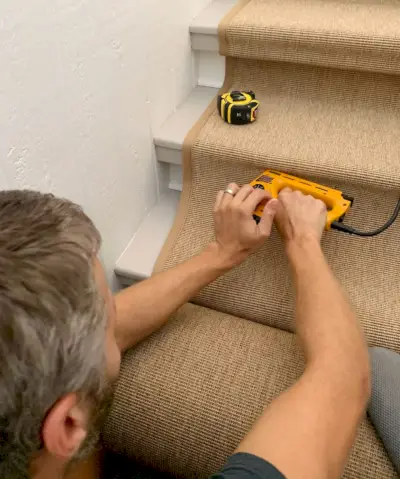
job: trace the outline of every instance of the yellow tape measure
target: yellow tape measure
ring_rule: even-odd
[[[227,123],[232,124],[240,125],[252,123],[256,120],[259,106],[259,101],[257,101],[254,92],[250,91],[246,92],[242,91],[231,91],[233,92],[223,94],[218,96],[218,110],[221,116]]]

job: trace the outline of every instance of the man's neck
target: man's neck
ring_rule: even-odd
[[[31,475],[32,479],[65,479],[65,462],[53,457],[50,457],[45,453],[44,453],[34,461],[31,469],[32,473]]]
[[[91,457],[83,461],[74,464],[69,467],[53,458],[39,457],[34,463],[32,467],[32,479],[98,479],[100,476],[101,463],[102,457],[101,452],[95,452]]]

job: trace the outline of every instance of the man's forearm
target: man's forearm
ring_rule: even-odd
[[[194,296],[203,288],[233,267],[231,259],[225,256],[216,243],[212,243],[197,256],[167,271],[157,274],[149,279],[124,290],[116,295],[115,299],[117,311],[117,341],[122,351],[136,344],[162,326],[173,313]]]
[[[291,243],[287,249],[288,255],[292,270],[296,292],[296,322],[297,330],[303,346],[306,359],[309,364],[327,362],[333,371],[345,364],[348,368],[355,367],[357,371],[363,364],[366,368],[368,364],[368,352],[363,334],[356,316],[342,287],[333,274],[325,259],[320,246],[316,239],[311,238]]]
[[[319,433],[319,445],[326,454],[328,477],[340,477],[349,451],[355,439],[358,425],[367,405],[370,389],[369,357],[365,338],[355,313],[343,289],[328,265],[317,239],[304,239],[288,246],[287,251],[293,274],[296,292],[296,326],[306,360],[306,368],[303,376],[293,389],[305,399],[310,392],[309,399],[311,408],[309,422]]]
[[[298,335],[306,358],[306,369],[299,381],[272,402],[239,447],[237,451],[252,453],[272,462],[286,477],[295,479],[306,477],[313,479],[340,477],[368,398],[369,388],[369,366],[366,344],[356,317],[341,287],[327,264],[317,240],[311,239],[289,244],[287,250],[293,273],[296,290],[296,322]]]

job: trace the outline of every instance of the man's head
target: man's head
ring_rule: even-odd
[[[104,404],[109,397],[111,383],[118,373],[120,357],[114,336],[113,325],[115,310],[102,268],[96,257],[100,246],[100,236],[93,224],[80,208],[70,202],[30,191],[0,191],[0,477],[26,478],[29,470],[40,468],[47,462],[54,461],[64,465],[83,453],[97,438],[98,424]]]

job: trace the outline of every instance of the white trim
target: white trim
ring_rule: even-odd
[[[190,32],[195,33],[213,35],[217,35],[218,30],[218,26],[223,18],[233,7],[237,2],[237,0],[215,0],[207,6],[192,22],[190,26]]]
[[[198,85],[205,87],[220,89],[223,83],[225,75],[225,58],[219,55],[218,52],[200,51],[196,53],[198,81]]]
[[[174,221],[180,198],[180,194],[175,191],[170,191],[161,197],[157,205],[152,209],[127,247],[117,262],[115,272],[125,286],[134,282],[146,279],[151,275],[160,251],[169,233]]]

